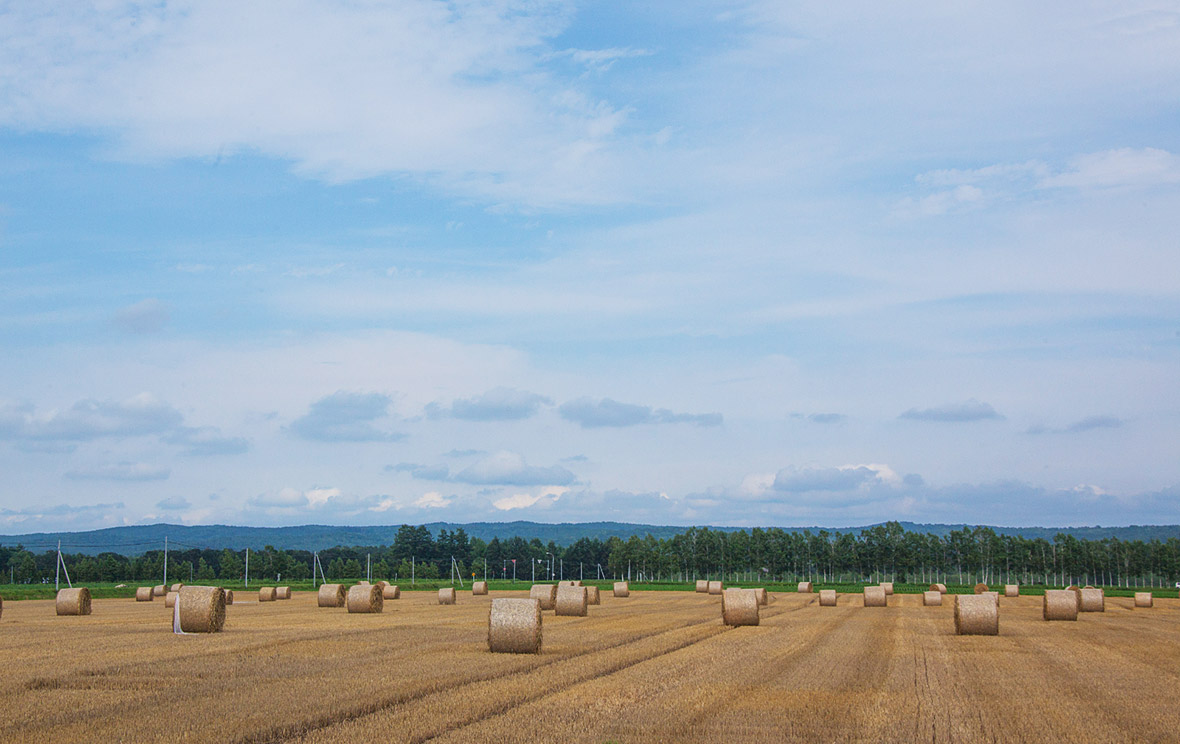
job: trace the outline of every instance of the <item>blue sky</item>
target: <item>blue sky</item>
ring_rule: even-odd
[[[888,519],[1016,525],[1180,522],[1180,3],[844,3],[585,3],[487,2],[0,3],[0,457],[0,534],[149,522],[270,524],[512,520],[847,526]]]

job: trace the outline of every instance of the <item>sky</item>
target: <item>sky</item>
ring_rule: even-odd
[[[1030,526],[1180,523],[1180,2],[649,2],[478,1],[0,2],[0,535],[149,523],[274,525],[607,520],[669,524],[858,526],[885,520]]]

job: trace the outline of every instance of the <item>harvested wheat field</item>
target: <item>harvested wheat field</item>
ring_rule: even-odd
[[[418,742],[877,741],[1174,741],[1180,726],[1180,599],[1157,599],[1153,609],[1134,609],[1133,598],[1106,598],[1106,612],[1084,614],[1074,623],[1044,622],[1041,596],[1003,599],[999,636],[955,636],[952,603],[923,608],[921,595],[894,595],[889,607],[864,610],[860,595],[843,595],[838,606],[819,609],[817,594],[772,594],[757,627],[725,627],[717,601],[693,592],[634,592],[626,599],[607,595],[582,618],[543,613],[543,650],[537,655],[488,652],[488,612],[493,597],[528,597],[528,591],[494,592],[440,608],[436,592],[407,592],[381,614],[348,614],[344,609],[318,608],[316,594],[297,591],[289,602],[239,601],[227,608],[223,633],[178,636],[171,633],[171,613],[160,604],[97,598],[91,616],[56,616],[53,600],[9,602],[0,621],[0,650],[8,662],[0,686],[6,714],[0,720],[0,740],[7,742],[208,741],[213,720],[216,740],[232,742]]]

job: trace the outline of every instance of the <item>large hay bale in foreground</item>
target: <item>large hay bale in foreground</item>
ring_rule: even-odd
[[[863,591],[863,603],[864,607],[887,607],[888,605],[886,589],[882,586],[866,586]]]
[[[880,582],[880,586],[884,591],[887,596],[893,596],[894,592],[893,582]]]
[[[797,593],[812,593],[813,589],[813,584],[809,581],[805,581],[797,583]]]
[[[1013,584],[1006,584],[1004,588],[1004,593],[1002,594],[1006,597],[1015,597],[1019,596],[1019,585]]]
[[[708,593],[708,588],[709,582],[706,580],[696,580],[695,585],[695,591],[698,593]]]
[[[382,590],[383,599],[390,600],[395,600],[400,598],[400,585],[388,585]]]
[[[753,589],[758,599],[758,604],[761,606],[768,606],[768,593],[766,589],[762,587]]]
[[[169,591],[165,596],[164,605],[167,608],[173,608],[175,605],[178,596],[178,592]]]
[[[837,594],[836,590],[828,589],[821,589],[819,592],[819,603],[821,607],[832,607],[837,606]]]
[[[439,588],[438,595],[438,605],[455,605],[457,600],[455,589],[452,587]]]
[[[537,599],[542,610],[553,610],[556,604],[557,588],[555,585],[547,584],[533,584],[530,589],[530,598]]]
[[[179,590],[185,586],[183,583],[174,583],[169,587],[169,591],[175,592],[179,592]]]
[[[976,584],[974,588],[974,594],[981,594],[990,590],[987,584],[982,582]]]
[[[728,626],[757,626],[759,622],[759,605],[757,595],[753,590],[740,588],[731,588],[725,590],[722,595],[722,615],[723,623]]]
[[[721,581],[709,581],[708,584],[708,588],[707,593],[711,595],[722,595],[723,586]]]
[[[154,593],[152,587],[137,587],[135,598],[137,602],[149,602],[154,600]]]
[[[613,589],[613,597],[629,597],[629,583],[624,581],[622,582],[614,582]]]
[[[472,595],[487,595],[488,593],[487,581],[477,581],[472,583]]]
[[[78,616],[91,614],[91,595],[89,589],[84,587],[68,588],[59,590],[56,596],[56,614],[60,616]]]
[[[343,584],[322,584],[317,591],[317,607],[337,608],[344,607],[346,603],[347,591]]]
[[[555,614],[559,616],[571,616],[582,617],[587,615],[588,595],[585,587],[562,585],[557,588],[555,604]]]
[[[183,633],[207,633],[220,632],[224,626],[226,609],[225,591],[219,587],[201,586],[184,586],[178,593],[177,599],[179,610],[180,628]]]
[[[1134,592],[1134,607],[1139,608],[1149,608],[1153,607],[1153,596],[1151,592]]]
[[[929,591],[936,591],[942,594],[946,594],[947,590],[945,584],[941,583],[934,583],[929,586]]]
[[[263,587],[259,589],[258,602],[272,602],[277,600],[277,591],[275,587]]]
[[[232,605],[234,602],[234,592],[231,590],[224,590],[225,597],[225,601],[226,605]]]
[[[508,598],[494,598],[491,604],[488,623],[488,647],[491,652],[502,653],[540,653],[542,640],[542,612],[538,599]]]
[[[1104,590],[1100,588],[1086,587],[1081,589],[1077,592],[1079,600],[1078,612],[1104,612]]]
[[[276,600],[287,600],[291,599],[292,594],[289,586],[280,586],[276,588]]]
[[[168,590],[167,586],[162,584],[151,587],[154,595],[154,596],[161,597],[165,596]]]
[[[1043,599],[1043,619],[1047,621],[1076,621],[1078,613],[1078,595],[1073,591],[1066,589],[1064,590],[1046,590]]]
[[[590,605],[600,605],[600,589],[596,586],[586,586],[587,596],[587,603]]]
[[[936,590],[931,591],[927,591],[923,593],[923,606],[941,606],[942,602],[942,594]]]
[[[991,597],[985,594],[979,595],[955,595],[954,616],[955,631],[957,635],[998,635],[999,623],[998,603]]]
[[[358,584],[349,589],[346,599],[347,612],[352,613],[381,613],[383,609],[383,595],[380,588],[370,584]]]

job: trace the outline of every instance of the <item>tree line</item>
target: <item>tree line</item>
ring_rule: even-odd
[[[735,581],[790,582],[800,580],[847,583],[870,581],[973,583],[977,581],[1063,585],[1073,583],[1134,586],[1167,586],[1180,579],[1180,538],[1125,541],[1114,538],[1083,540],[1061,532],[1052,539],[1001,535],[987,527],[965,527],[942,536],[906,530],[891,521],[854,534],[758,528],[730,532],[693,527],[669,538],[581,538],[567,546],[516,537],[486,541],[469,537],[461,527],[432,534],[424,526],[401,525],[391,545],[335,547],[318,552],[319,570],[327,580],[374,579],[515,579],[522,581],[580,578],[683,582],[701,578]],[[240,551],[183,547],[167,551],[167,582],[208,580],[237,581],[244,578],[248,557],[250,577],[260,580],[311,580],[315,556],[308,550],[280,550],[267,545],[260,550]],[[66,545],[62,557],[74,583],[97,581],[157,583],[165,580],[163,549],[127,556],[113,550],[96,555],[70,554]],[[0,564],[9,582],[28,583],[52,582],[57,566],[57,550],[34,553],[20,545],[0,547]]]

